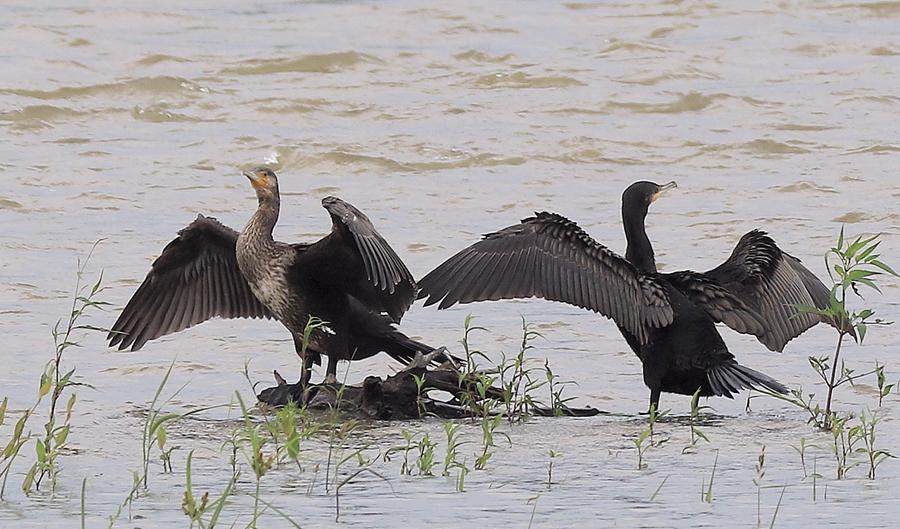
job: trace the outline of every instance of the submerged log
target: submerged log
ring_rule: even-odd
[[[308,410],[328,411],[338,409],[345,415],[378,420],[394,420],[415,419],[430,416],[449,419],[475,416],[472,407],[462,403],[479,401],[479,394],[475,389],[479,373],[462,374],[457,367],[448,362],[434,368],[429,365],[443,350],[439,350],[425,355],[419,353],[413,361],[401,371],[384,379],[370,375],[358,386],[323,383],[308,386],[305,397],[300,384],[289,384],[276,372],[277,386],[264,389],[258,395],[259,401],[264,404],[277,407],[293,402],[305,404]],[[543,416],[592,416],[602,412],[593,408],[571,408],[563,405],[556,410],[537,407],[529,407],[531,414]],[[496,387],[490,387],[484,392],[487,399],[503,400],[503,391]],[[450,393],[451,399],[441,400],[432,395],[433,390]],[[422,381],[421,389],[416,379]]]

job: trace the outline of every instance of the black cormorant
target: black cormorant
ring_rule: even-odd
[[[287,244],[273,240],[273,229],[279,217],[280,201],[277,177],[269,168],[261,167],[244,173],[257,193],[258,207],[241,234],[202,214],[180,232],[153,263],[150,272],[125,307],[108,336],[110,346],[139,350],[147,341],[184,329],[212,318],[276,318],[291,332],[297,354],[301,354],[303,334],[311,315],[328,323],[312,333],[301,369],[301,385],[308,383],[311,363],[321,363],[320,354],[328,355],[326,377],[333,381],[338,361],[368,358],[382,351],[407,364],[419,351],[427,353],[434,349],[411,339],[394,328],[415,298],[416,284],[408,269],[363,213],[350,204],[335,197],[323,198],[322,204],[333,220],[331,233],[313,244]]]
[[[783,394],[788,390],[774,379],[737,363],[714,325],[720,321],[738,332],[752,334],[771,350],[781,351],[786,343],[820,321],[833,322],[817,315],[798,312],[796,305],[827,307],[830,292],[800,261],[779,249],[770,237],[758,229],[745,233],[726,262],[705,273],[686,271],[659,274],[644,223],[650,204],[676,183],[661,185],[650,182],[637,182],[628,187],[622,195],[622,214],[627,246],[624,258],[599,243],[571,221],[557,214],[542,212],[517,224],[484,236],[482,240],[454,255],[419,281],[420,297],[427,297],[426,306],[440,301],[439,308],[476,301],[535,297],[564,302],[600,313],[614,321],[642,363],[644,383],[650,388],[650,405],[658,408],[661,391],[690,395],[699,389],[702,396],[719,395],[729,397],[745,388],[763,388]]]

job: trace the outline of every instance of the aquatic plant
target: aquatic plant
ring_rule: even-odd
[[[548,490],[552,490],[553,466],[554,459],[562,455],[561,453],[552,449],[548,450],[549,459],[548,464],[547,487]]]
[[[649,497],[649,501],[653,502],[658,496],[662,488],[670,477],[670,475],[666,475],[654,491],[650,498]]]
[[[707,409],[711,409],[711,407],[704,405],[699,405],[699,401],[701,388],[698,388],[692,396],[690,405],[691,409],[689,422],[691,439],[690,444],[682,449],[683,454],[693,450],[701,439],[709,444],[709,440],[697,425],[699,421],[700,412]]]
[[[806,437],[801,437],[799,441],[799,446],[790,445],[799,454],[801,463],[801,466],[803,473],[804,480],[808,477],[806,462],[806,450],[811,447],[818,448],[816,445],[807,442]]]
[[[762,482],[765,475],[765,452],[766,446],[762,444],[755,468],[756,473],[753,479],[753,482],[757,490],[757,526],[761,525],[761,498]]]
[[[191,522],[189,527],[193,528],[195,524],[202,529],[214,529],[218,521],[227,500],[234,492],[240,473],[235,471],[219,497],[215,501],[209,502],[209,493],[205,492],[198,500],[194,494],[192,480],[192,460],[194,452],[192,449],[187,456],[185,471],[185,488],[182,501],[182,510]],[[204,521],[204,515],[210,511],[209,519]]]
[[[532,510],[527,528],[527,529],[531,529],[533,524],[536,511],[540,497],[540,495],[535,496],[531,497],[526,501],[526,505],[527,504],[533,505]]]
[[[571,384],[578,384],[570,381],[558,382],[558,375],[554,374],[549,365],[549,360],[545,360],[544,365],[544,370],[549,391],[550,397],[549,404],[549,408],[553,416],[563,416],[567,407],[567,403],[575,399],[575,397],[563,397],[562,395],[566,387]]]
[[[167,448],[167,442],[168,436],[166,427],[168,423],[221,407],[221,405],[198,407],[182,413],[172,412],[163,413],[163,408],[174,400],[188,384],[184,384],[163,401],[159,400],[167,385],[176,361],[173,358],[160,382],[149,405],[142,429],[142,470],[139,474],[142,489],[147,491],[149,484],[149,466],[154,445],[160,450],[159,458],[163,465],[163,472],[171,471],[171,453],[174,448]]]
[[[867,308],[852,310],[848,308],[848,294],[852,293],[861,300],[860,286],[866,286],[880,293],[876,278],[881,275],[900,277],[891,267],[879,260],[880,255],[876,251],[880,243],[878,235],[866,237],[858,236],[851,242],[845,236],[842,228],[836,243],[825,255],[825,263],[832,285],[828,307],[822,308],[801,305],[797,307],[800,312],[817,314],[837,323],[837,340],[833,356],[810,356],[808,360],[811,367],[826,385],[827,393],[824,409],[812,404],[812,395],[804,401],[801,389],[786,398],[807,410],[811,416],[810,420],[823,430],[830,430],[835,417],[832,411],[833,396],[836,388],[846,383],[851,383],[858,378],[876,373],[879,369],[856,375],[840,358],[845,337],[851,336],[860,344],[864,341],[869,327],[877,325],[887,325],[891,323],[875,317],[874,310]]]
[[[647,427],[641,430],[636,438],[631,440],[636,449],[638,458],[637,467],[638,470],[643,470],[647,468],[647,464],[643,462],[645,453],[648,449],[662,446],[669,438],[665,438],[658,440],[654,440],[654,427],[658,420],[667,415],[669,411],[658,412],[656,408],[655,404],[651,404],[648,414],[648,418]]]
[[[782,490],[775,508],[773,514],[773,516],[769,525],[769,529],[773,529],[774,528],[778,513],[779,513],[783,498],[786,490],[786,486],[782,486]]]
[[[713,486],[717,465],[719,450],[717,449],[711,473],[708,483],[704,480],[701,489],[701,500],[706,503],[713,504]]]
[[[831,419],[830,424],[830,431],[832,435],[832,448],[836,463],[836,479],[840,480],[844,478],[847,472],[852,468],[858,464],[858,462],[853,462],[849,457],[854,453],[856,445],[860,439],[860,428],[847,425],[852,418],[850,415],[834,414]]]
[[[867,477],[874,480],[876,476],[876,469],[886,459],[895,457],[892,453],[885,449],[875,447],[876,435],[876,427],[880,419],[878,412],[868,414],[868,416],[865,411],[860,414],[858,427],[859,431],[859,435],[863,442],[864,446],[857,449],[857,452],[865,455],[868,463],[868,470]]]
[[[482,453],[476,458],[474,466],[475,470],[483,470],[486,466],[493,454],[492,448],[496,447],[494,440],[494,436],[499,434],[505,437],[511,448],[512,440],[508,434],[496,431],[503,419],[503,415],[495,415],[488,417],[483,417],[481,422],[482,442]]]
[[[235,392],[235,397],[240,407],[243,417],[243,426],[240,430],[240,440],[243,453],[253,473],[255,480],[255,487],[252,517],[248,527],[256,528],[260,513],[259,507],[260,501],[260,485],[262,479],[275,463],[276,455],[270,451],[263,451],[268,441],[261,431],[259,425],[254,423],[251,419],[249,411],[239,392]]]
[[[22,490],[26,493],[39,489],[44,478],[50,476],[51,493],[55,491],[59,469],[57,459],[65,449],[71,429],[71,418],[77,398],[75,393],[71,393],[66,401],[64,412],[60,424],[58,414],[64,392],[69,388],[79,386],[91,387],[88,383],[74,381],[75,367],[63,373],[62,366],[63,356],[68,349],[80,346],[77,334],[84,331],[107,331],[101,328],[79,322],[89,309],[99,309],[109,304],[95,298],[105,289],[102,285],[103,273],[99,274],[97,281],[90,286],[83,284],[85,271],[95,248],[102,241],[97,241],[92,246],[86,257],[77,259],[76,280],[71,303],[71,308],[66,318],[57,320],[51,331],[54,344],[54,354],[46,364],[40,378],[36,400],[30,408],[26,409],[13,426],[12,434],[0,454],[0,500],[4,496],[7,483],[13,464],[20,454],[22,449],[31,439],[35,439],[35,460],[26,473],[22,485]],[[47,419],[43,426],[43,436],[37,436],[25,429],[30,419],[34,416],[41,404],[49,395],[49,407]],[[5,422],[9,400],[5,397],[0,407],[0,426]]]
[[[443,462],[442,476],[446,477],[450,475],[451,470],[455,468],[459,468],[464,465],[458,461],[458,453],[459,449],[465,442],[459,440],[459,431],[461,424],[450,421],[444,421],[442,424],[446,439],[447,446]]]
[[[3,499],[8,478],[11,472],[12,466],[19,454],[23,446],[28,443],[32,435],[30,432],[26,434],[24,429],[29,419],[36,409],[40,401],[38,401],[29,409],[24,412],[14,425],[11,437],[0,454],[0,483],[0,499]],[[2,409],[5,418],[8,401],[5,397]]]
[[[529,367],[526,352],[533,349],[532,340],[544,337],[538,332],[533,330],[528,322],[522,316],[522,337],[518,353],[511,359],[506,359],[505,354],[497,368],[502,391],[506,418],[510,423],[525,421],[530,415],[530,411],[535,407],[536,403],[534,392],[548,382],[532,377],[534,369]]]
[[[417,446],[418,450],[418,456],[416,462],[419,476],[433,476],[433,470],[435,463],[434,450],[437,444],[430,440],[428,433],[424,433]]]
[[[875,371],[878,390],[878,408],[882,407],[883,399],[890,394],[896,384],[886,384],[886,377],[884,371],[884,366],[876,363]]]
[[[403,455],[403,461],[401,465],[400,472],[401,475],[411,475],[412,469],[409,460],[409,453],[413,450],[414,446],[413,441],[414,437],[412,433],[406,429],[402,429],[401,434],[405,441],[405,445],[397,446],[390,448],[383,453],[383,460],[387,462],[391,461],[391,456],[396,452],[401,452]]]
[[[75,367],[62,373],[62,362],[64,353],[70,348],[81,346],[74,333],[81,331],[108,331],[101,328],[79,322],[87,310],[101,308],[110,304],[95,298],[104,290],[102,271],[93,286],[82,285],[86,268],[95,248],[102,241],[96,241],[85,259],[78,258],[75,287],[73,292],[70,311],[63,325],[63,319],[58,319],[51,331],[54,344],[54,355],[46,365],[41,376],[37,402],[30,412],[33,413],[40,401],[49,395],[49,409],[47,419],[44,425],[44,435],[35,440],[36,458],[24,478],[22,488],[27,494],[33,488],[39,490],[43,479],[49,475],[51,483],[51,492],[55,491],[59,469],[57,459],[65,448],[71,428],[71,417],[77,398],[76,393],[71,393],[66,401],[62,422],[58,424],[57,410],[61,404],[63,393],[70,387],[81,386],[92,387],[88,384],[74,381]]]

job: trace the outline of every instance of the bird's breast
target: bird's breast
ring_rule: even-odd
[[[256,247],[252,244],[242,244],[239,239],[236,250],[239,269],[246,280],[254,296],[281,321],[285,321],[290,311],[292,292],[287,277],[287,271],[290,263],[285,262],[284,254],[275,248]]]

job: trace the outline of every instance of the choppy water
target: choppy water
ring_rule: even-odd
[[[67,312],[77,258],[102,237],[88,271],[105,270],[107,301],[124,304],[163,245],[200,211],[239,228],[255,205],[239,167],[266,161],[279,169],[285,202],[278,236],[291,241],[315,239],[330,228],[318,199],[333,193],[364,209],[418,277],[476,237],[542,209],[564,213],[615,250],[625,246],[618,214],[620,191],[634,179],[678,180],[679,189],[654,205],[647,223],[662,267],[708,269],[724,259],[742,233],[758,226],[824,276],[820,257],[844,223],[849,232],[882,232],[884,261],[900,263],[900,137],[900,2],[502,2],[388,3],[109,2],[93,5],[55,0],[41,3],[6,1],[0,9],[0,227],[0,361],[0,396],[9,395],[16,411],[30,405],[51,346],[50,326]],[[391,483],[366,475],[344,490],[342,526],[528,526],[536,494],[533,527],[697,527],[756,526],[755,464],[762,444],[768,457],[763,494],[763,524],[767,524],[784,485],[777,527],[883,527],[899,512],[900,463],[888,460],[871,483],[859,467],[838,483],[826,438],[814,434],[799,411],[763,398],[746,414],[743,401],[711,400],[721,419],[704,428],[712,443],[698,454],[680,455],[689,433],[682,422],[659,426],[673,440],[647,455],[649,469],[637,472],[631,440],[644,425],[634,414],[647,402],[638,362],[610,322],[567,306],[533,301],[482,304],[440,312],[415,306],[401,328],[429,343],[454,345],[469,311],[493,332],[478,338],[482,350],[515,352],[522,314],[546,335],[533,353],[548,358],[561,379],[578,381],[578,402],[622,414],[588,419],[542,419],[507,429],[514,446],[500,446],[487,471],[471,472],[464,495],[443,478],[400,478],[396,461],[375,466]],[[249,358],[253,379],[268,381],[273,367],[288,373],[295,365],[291,344],[280,326],[256,322],[212,322],[151,344],[135,355],[107,351],[99,334],[89,336],[66,360],[96,390],[80,389],[70,444],[77,450],[63,458],[58,496],[22,497],[13,478],[9,501],[0,504],[0,527],[72,527],[83,478],[88,480],[86,500],[90,526],[102,526],[131,487],[130,469],[139,468],[140,412],[172,360],[177,358],[172,388],[188,383],[174,407],[218,404],[247,387],[239,371]],[[134,505],[135,520],[122,527],[166,527],[187,522],[180,510],[185,452],[196,448],[195,483],[221,491],[230,474],[221,446],[235,425],[222,409],[172,431],[177,473],[164,476],[153,466],[151,494]],[[747,337],[728,332],[725,338],[740,360],[789,384],[820,392],[805,357],[829,351],[833,338],[828,329],[813,329],[777,356]],[[318,484],[306,495],[312,474],[281,469],[265,479],[261,495],[309,527],[333,525],[333,498]],[[848,365],[863,370],[881,360],[896,380],[900,329],[873,328],[865,346],[846,349]],[[384,448],[401,443],[401,427],[442,438],[438,422],[372,426],[357,442]],[[802,436],[815,441],[819,473],[817,503],[793,447]],[[866,302],[890,320],[900,312],[898,281],[888,279]],[[886,399],[878,442],[898,453],[897,393]],[[870,381],[838,392],[838,408],[855,411],[876,405]],[[354,364],[349,380],[391,371],[386,360]],[[700,489],[712,470],[713,449],[720,449],[712,505],[700,501]],[[248,523],[246,494],[225,510],[228,522]],[[688,398],[664,395],[664,406],[685,414]],[[550,449],[563,454],[554,461],[554,487],[545,489]],[[466,427],[467,450],[476,453],[477,427]],[[285,521],[268,512],[264,527],[284,527]],[[322,459],[322,448],[310,446],[309,463]],[[115,313],[92,320],[109,325]]]

